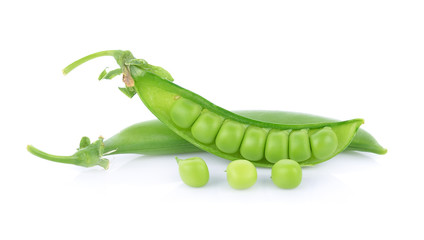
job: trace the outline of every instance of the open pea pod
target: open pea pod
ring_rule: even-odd
[[[316,124],[287,125],[258,121],[241,116],[226,110],[215,105],[198,95],[161,78],[154,74],[148,72],[142,73],[138,67],[131,67],[132,76],[134,79],[136,91],[150,111],[169,128],[183,138],[199,148],[221,157],[231,160],[246,159],[253,162],[258,166],[269,166],[281,159],[288,158],[298,161],[302,165],[313,165],[328,160],[345,149],[352,140],[363,120],[357,119],[339,122],[327,122]]]
[[[113,56],[121,67],[126,88],[120,91],[131,97],[136,93],[152,113],[170,129],[178,135],[198,148],[229,160],[246,159],[258,166],[269,167],[279,160],[285,158],[289,158],[298,162],[303,166],[316,164],[330,159],[342,151],[349,145],[363,121],[362,119],[355,119],[346,121],[311,123],[313,124],[281,124],[251,119],[234,113],[215,105],[199,95],[172,83],[173,79],[167,71],[162,68],[148,64],[145,60],[135,59],[131,53],[127,51],[114,50],[95,53],[76,61],[63,70],[65,74],[81,64],[91,59],[102,56]]]

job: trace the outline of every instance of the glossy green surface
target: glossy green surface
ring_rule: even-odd
[[[193,125],[191,129],[192,136],[198,141],[205,144],[209,144],[213,143],[218,132],[221,126],[224,119],[218,115],[212,112],[207,111],[203,111]]]
[[[304,129],[300,130],[297,130],[290,133],[289,140],[289,157],[294,160],[298,162],[301,162],[311,158],[311,152],[309,138],[308,131]]]
[[[273,123],[288,125],[303,124],[314,124],[330,122],[338,122],[338,120],[331,118],[315,115],[304,113],[297,112],[277,111],[248,110],[247,110],[242,111],[236,111],[236,113],[245,117],[260,121],[272,122]],[[387,149],[381,146],[375,138],[361,127],[357,132],[349,145],[345,150],[352,150],[365,152],[369,152],[377,154],[387,154]]]
[[[303,165],[313,165],[327,160],[346,149],[354,137],[363,121],[362,119],[355,119],[344,121],[327,120],[316,122],[305,123],[297,122],[282,124],[272,120],[266,121],[255,119],[228,111],[215,105],[209,101],[196,94],[173,83],[171,75],[163,68],[148,64],[145,60],[137,59],[128,51],[113,50],[95,53],[76,61],[64,69],[64,75],[86,61],[103,56],[113,56],[121,68],[126,88],[119,88],[122,92],[131,97],[137,94],[150,111],[171,130],[182,138],[201,149],[230,160],[243,159],[242,152],[246,155],[252,154],[252,161],[259,156],[264,156],[254,163],[258,166],[270,167],[276,159],[266,159],[265,149],[262,150],[261,137],[254,140],[261,144],[252,150],[240,150],[234,153],[227,153],[219,149],[214,141],[223,121],[231,120],[249,128],[258,128],[267,133],[274,130],[286,130],[290,132],[289,141],[289,157],[291,150],[296,158]],[[293,142],[300,147],[290,148],[290,139],[304,139],[305,135],[301,137],[291,136],[292,132],[302,132],[307,131],[307,140],[311,135],[326,127],[331,127],[337,137],[338,142],[335,152],[324,159],[320,159],[307,152],[301,153],[297,149],[306,149],[306,142],[301,143]],[[192,119],[190,114],[172,114],[175,102],[182,99],[192,102],[195,109],[201,107],[202,113],[191,127],[183,128],[179,126],[188,126]],[[201,117],[206,111],[218,117],[207,118]],[[102,72],[101,77],[109,75]],[[360,148],[367,145],[356,145]],[[112,74],[109,78],[118,74]]]
[[[289,139],[289,131],[285,130],[272,130],[268,135],[266,142],[265,153],[265,157],[269,162],[274,163],[278,161],[279,160],[288,158],[288,154],[289,150],[288,151],[289,142],[288,137]]]
[[[271,177],[274,184],[279,187],[285,189],[291,189],[295,188],[301,183],[302,177],[302,170],[300,166],[296,161],[288,159],[284,159],[275,163],[272,168],[271,173]]]
[[[250,161],[244,160],[237,160],[230,162],[226,169],[227,177],[227,181],[228,183],[232,188],[242,190],[240,189],[245,189],[249,188],[255,184],[257,179],[257,172],[255,167]]]
[[[239,150],[239,146],[240,146],[243,139],[246,127],[243,125],[231,120],[226,120],[220,129],[216,138],[216,145],[218,149],[225,153],[235,153]]]
[[[205,162],[202,158],[196,157],[192,157],[194,158],[182,159],[176,158],[179,168],[179,173],[182,180],[186,185],[193,187],[201,187],[207,184],[209,180],[209,171],[207,166]]]
[[[338,137],[339,143],[334,154],[325,159],[318,159],[311,155],[310,150],[304,147],[302,149],[310,152],[301,153],[297,150],[294,151],[295,160],[301,161],[303,165],[313,165],[328,160],[346,148],[352,140],[359,126],[363,123],[363,119],[356,119],[340,122],[327,122],[315,124],[300,124],[286,125],[269,122],[258,121],[241,116],[221,108],[211,103],[198,95],[180,87],[153,74],[137,66],[133,66],[130,71],[134,80],[136,90],[144,103],[153,114],[177,134],[197,147],[203,150],[227,159],[232,160],[248,158],[250,160],[255,161],[255,165],[260,166],[269,167],[273,164],[263,157],[259,159],[260,156],[265,156],[261,138],[257,139],[259,146],[251,151],[243,147],[243,142],[248,134],[246,132],[243,139],[240,151],[232,154],[226,153],[220,150],[213,141],[214,137],[212,133],[217,133],[214,121],[210,121],[201,126],[200,131],[192,131],[203,114],[196,120],[191,129],[179,129],[172,120],[169,115],[175,99],[179,97],[186,98],[202,107],[203,111],[209,111],[222,118],[222,120],[231,120],[250,127],[259,128],[267,132],[273,129],[280,130],[288,130],[292,131],[296,130],[309,129],[302,139],[308,140],[300,147],[309,144],[309,135],[327,126],[332,127]],[[203,138],[202,133],[207,133],[207,137]]]
[[[247,160],[252,161],[258,161],[264,158],[264,151],[267,135],[267,131],[261,128],[253,126],[249,126],[247,129],[242,142],[241,144],[240,151],[241,156]]]
[[[183,128],[187,128],[191,127],[200,114],[202,110],[200,106],[187,99],[181,99],[177,101],[176,101],[174,105],[171,110],[171,118],[174,123],[179,127]]]
[[[338,143],[337,135],[332,130],[330,127],[326,127],[311,135],[310,138],[311,149],[314,156],[318,159],[323,159],[327,158],[333,154],[336,150]]]

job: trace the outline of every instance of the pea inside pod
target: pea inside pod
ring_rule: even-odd
[[[330,127],[326,127],[311,135],[310,138],[311,149],[314,156],[318,159],[324,159],[332,155],[336,150],[338,143],[337,135],[332,130]]]
[[[209,144],[213,143],[218,132],[224,119],[218,115],[212,112],[206,111],[204,111],[199,117],[193,125],[191,129],[191,132],[194,138],[201,142],[205,144]]]
[[[178,101],[175,101],[175,105],[172,107],[170,115],[174,123],[179,127],[183,128],[187,128],[191,127],[200,114],[202,109],[198,104],[196,104],[189,100],[185,99],[182,99]]]
[[[244,158],[251,161],[258,161],[262,159],[263,159],[264,154],[265,142],[266,144],[267,131],[263,129],[258,127],[250,126],[246,131],[246,132],[241,145],[240,152],[243,157]]]
[[[241,142],[242,142],[245,131],[245,126],[241,124],[231,120],[226,120],[223,124],[217,136],[216,141],[216,145],[218,149],[225,153],[235,153],[239,150]]]
[[[282,159],[287,159],[288,157],[289,149],[288,151],[289,141],[289,131],[285,130],[281,131],[282,130],[272,130],[268,135],[266,143],[265,152],[265,156],[266,160],[272,163],[274,163]]]
[[[310,158],[311,156],[311,152],[309,138],[308,132],[305,128],[301,130],[291,132],[290,136],[289,137],[289,154],[290,158],[296,161],[301,162],[306,160]]]

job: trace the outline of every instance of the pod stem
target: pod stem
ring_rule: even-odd
[[[38,149],[31,145],[28,145],[27,148],[28,151],[34,155],[44,159],[56,162],[63,163],[71,164],[76,161],[76,158],[73,156],[61,156],[49,154],[42,151]]]
[[[146,71],[157,75],[160,77],[169,81],[173,81],[173,79],[169,72],[162,68],[161,67],[148,64],[145,60],[139,59],[135,59],[130,51],[114,50],[109,50],[105,51],[102,51],[91,54],[77,60],[65,67],[62,71],[64,75],[65,75],[72,71],[72,70],[86,62],[99,57],[110,56],[114,57],[117,63],[121,67],[108,72],[106,70],[107,68],[103,70],[97,80],[107,79],[111,79],[121,74],[123,75],[122,79],[125,85],[125,88],[119,88],[122,93],[131,98],[137,93],[135,88],[135,84],[134,80],[130,71],[131,66],[138,67],[138,74],[142,74],[139,72]]]
[[[86,62],[99,57],[109,56],[113,56],[123,71],[125,67],[125,63],[134,58],[130,51],[114,50],[108,50],[106,51],[102,51],[91,54],[79,59],[74,62],[70,64],[62,70],[63,74],[65,75],[67,74],[77,67]]]
[[[78,150],[76,153],[70,156],[61,156],[49,154],[38,149],[31,145],[27,145],[27,150],[34,155],[44,159],[56,162],[68,164],[72,164],[85,167],[92,167],[97,165],[102,167],[107,170],[109,166],[109,159],[102,158],[104,154],[104,149],[103,138],[101,137],[96,141],[90,144],[89,141],[87,144],[87,138],[84,137],[81,142],[80,148]],[[85,147],[81,147],[83,145]]]

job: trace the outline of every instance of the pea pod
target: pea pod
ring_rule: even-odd
[[[82,138],[78,152],[71,156],[56,156],[48,154],[30,146],[28,148],[32,153],[40,157],[53,161],[78,165],[88,167],[99,165],[107,167],[109,162],[104,157],[109,155],[120,154],[134,154],[155,155],[188,153],[201,151],[201,150],[177,135],[158,120],[152,120],[134,124],[122,130],[118,133],[104,141],[101,139],[93,143],[86,137]],[[254,119],[264,121],[287,124],[297,123],[301,124],[308,123],[314,123],[335,121],[335,120],[319,116],[302,113],[278,111],[262,111],[258,110],[248,111],[235,111],[237,114]],[[380,145],[373,136],[366,131],[360,128],[350,144],[344,151],[352,150],[380,154],[385,154],[387,150]]]
[[[94,53],[76,61],[64,69],[64,75],[86,61],[103,56],[113,56],[121,68],[126,87],[120,90],[131,97],[137,94],[150,111],[169,128],[181,137],[198,148],[229,160],[244,159],[254,162],[258,166],[271,166],[276,159],[267,159],[267,155],[275,155],[271,147],[270,154],[265,154],[266,145],[282,145],[288,143],[288,156],[302,165],[313,165],[330,159],[342,151],[349,145],[363,121],[362,119],[354,119],[346,121],[302,124],[281,124],[251,119],[234,113],[217,106],[200,96],[173,83],[171,75],[162,68],[148,64],[145,60],[137,59],[128,51],[113,50]],[[228,129],[221,127],[229,122],[238,125],[237,131],[243,131],[243,138],[235,153],[219,147],[216,142],[217,136]],[[288,141],[282,141],[278,138],[269,138],[269,133],[273,131],[287,131],[289,135]],[[228,139],[220,139],[224,142],[234,142],[240,140],[236,137],[242,134],[232,134],[231,130],[227,130],[231,132],[221,134],[227,135]],[[311,148],[311,140],[315,145],[326,146],[326,148]],[[326,130],[329,134],[317,134]],[[233,150],[235,146],[229,146],[228,149]]]

